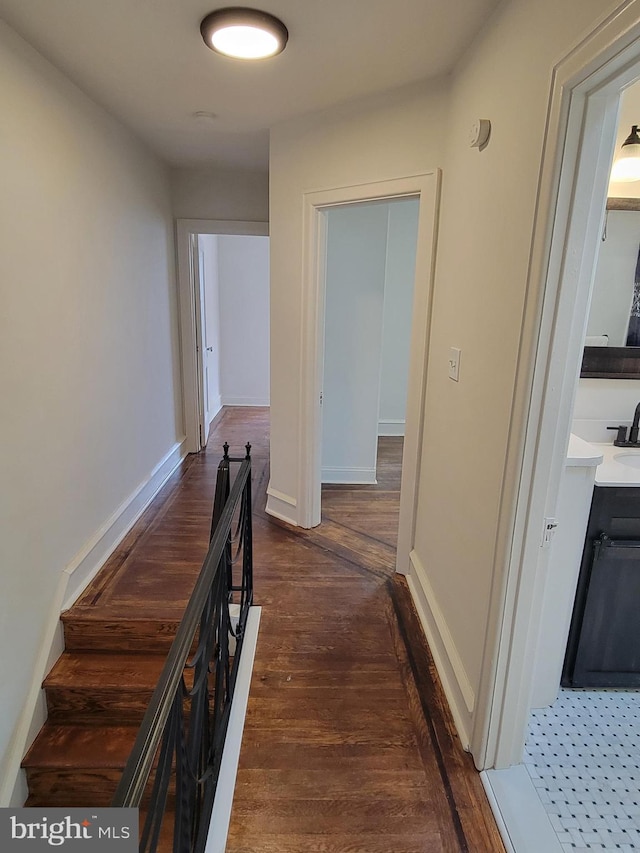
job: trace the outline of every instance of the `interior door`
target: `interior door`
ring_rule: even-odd
[[[196,296],[196,338],[198,377],[199,412],[200,426],[200,444],[203,448],[207,443],[211,418],[211,405],[209,389],[210,384],[209,380],[210,358],[213,348],[206,338],[206,299],[204,253],[199,245],[198,235],[192,235],[191,248],[191,254]]]

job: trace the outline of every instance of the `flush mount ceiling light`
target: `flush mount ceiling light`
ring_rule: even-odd
[[[283,50],[288,40],[288,31],[284,24],[277,18],[265,12],[244,7],[228,7],[213,11],[202,20],[200,30],[205,43],[211,49],[226,56],[242,59],[260,59],[274,56]]]
[[[630,134],[621,147],[621,152],[619,157],[615,162],[612,169],[611,177],[611,181],[620,182],[630,182],[640,180],[640,138],[637,125],[633,125]]]

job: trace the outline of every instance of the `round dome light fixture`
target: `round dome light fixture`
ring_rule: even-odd
[[[274,56],[283,51],[288,39],[288,31],[285,25],[277,18],[269,13],[245,7],[227,7],[210,12],[201,22],[200,29],[205,44],[214,51],[229,57],[250,60],[261,59]]]

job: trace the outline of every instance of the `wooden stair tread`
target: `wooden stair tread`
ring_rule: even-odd
[[[107,768],[122,769],[130,755],[138,730],[138,726],[95,726],[61,725],[46,723],[23,760],[22,765],[25,769],[38,768]]]
[[[154,690],[167,657],[159,654],[129,654],[123,653],[115,654],[83,652],[64,652],[44,681],[45,688],[61,688],[91,690],[95,689],[104,690],[112,689],[147,692]]]
[[[135,654],[116,652],[112,653],[80,651],[64,653],[44,682],[47,698],[49,721],[53,724],[100,726],[140,726],[166,662],[166,654],[139,653]],[[193,669],[187,668],[184,673],[184,679],[188,688],[193,684]]]

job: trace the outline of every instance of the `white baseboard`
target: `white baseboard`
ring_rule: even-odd
[[[502,838],[508,853],[563,853],[563,849],[529,775],[523,764],[500,770],[486,770],[481,772],[480,776]]]
[[[46,703],[41,685],[44,679],[64,650],[64,641],[60,615],[63,610],[68,609],[93,579],[169,477],[186,456],[186,437],[173,446],[148,476],[120,506],[88,542],[61,573],[51,604],[35,663],[30,689],[7,752],[0,776],[0,806],[23,806],[26,787],[23,772],[20,767],[21,761],[46,719]]]
[[[475,695],[443,613],[439,606],[425,570],[415,550],[410,552],[410,572],[407,578],[408,585],[425,634],[459,735],[464,749],[469,750],[471,719],[475,704]]]
[[[323,467],[321,473],[321,482],[329,484],[343,484],[362,485],[376,484],[376,468],[357,468]]]
[[[297,500],[294,498],[276,489],[269,485],[267,489],[267,496],[266,513],[294,526],[298,526],[297,515]]]
[[[404,436],[405,432],[405,419],[381,419],[378,423],[378,436]]]
[[[223,404],[219,394],[214,400],[209,412],[210,416],[210,420],[209,423],[211,424],[222,408]]]
[[[106,560],[139,518],[168,478],[186,456],[186,437],[173,445],[148,476],[124,501],[64,570],[69,578],[64,608],[68,608],[78,597],[99,571]]]
[[[269,397],[255,397],[233,396],[222,395],[221,400],[223,406],[236,406],[269,407],[270,403]]]
[[[217,786],[205,849],[205,853],[225,853],[236,781],[237,771],[257,641],[261,611],[261,607],[251,607],[248,614],[229,721],[221,762],[219,780]]]

